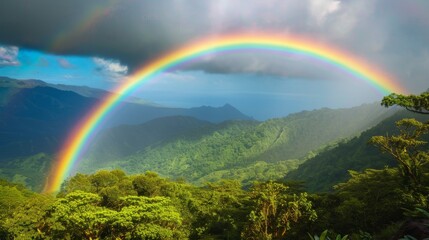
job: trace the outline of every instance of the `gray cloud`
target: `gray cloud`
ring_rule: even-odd
[[[100,57],[94,57],[93,59],[94,63],[98,66],[98,71],[105,75],[108,79],[112,81],[116,81],[120,80],[124,77],[125,77],[128,72],[128,67],[115,60],[99,58]]]
[[[19,49],[18,47],[12,46],[1,46],[0,44],[0,67],[3,66],[15,66],[20,64],[17,58],[18,57]]]
[[[97,56],[108,59],[115,59],[130,67],[130,71],[150,60],[195,39],[209,35],[215,35],[240,31],[267,31],[271,32],[301,34],[309,37],[346,50],[362,58],[367,59],[386,71],[394,74],[409,90],[416,91],[428,88],[429,62],[429,18],[426,14],[429,10],[429,4],[424,1],[414,0],[288,0],[239,0],[235,1],[227,0],[91,0],[41,0],[37,1],[19,0],[3,0],[0,4],[0,43],[35,49],[60,54],[67,54]],[[314,79],[324,79],[337,76],[326,68],[322,68],[316,64],[303,63],[295,59],[256,53],[234,55],[220,55],[189,66],[189,69],[197,69],[209,72],[230,73],[251,72]]]

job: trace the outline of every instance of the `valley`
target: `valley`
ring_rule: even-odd
[[[123,104],[96,133],[72,173],[62,184],[57,196],[35,193],[42,191],[64,140],[78,120],[98,102],[98,98],[84,96],[80,87],[62,87],[73,91],[67,91],[47,86],[38,81],[19,82],[18,86],[4,83],[0,90],[1,107],[0,146],[2,152],[0,166],[0,205],[8,206],[0,214],[7,220],[0,223],[7,231],[0,230],[0,237],[25,232],[26,238],[41,235],[82,237],[80,229],[95,229],[85,224],[99,222],[100,229],[93,235],[108,238],[108,234],[119,236],[124,233],[136,236],[150,236],[161,239],[168,238],[196,239],[227,236],[238,238],[257,236],[271,236],[287,229],[277,222],[288,221],[293,230],[287,235],[300,240],[309,227],[317,234],[330,226],[338,231],[337,237],[344,233],[356,233],[362,228],[359,238],[371,234],[382,239],[393,234],[405,215],[400,208],[423,203],[403,186],[409,175],[399,173],[404,163],[378,149],[371,142],[374,136],[381,135],[381,139],[396,139],[382,136],[387,133],[411,139],[402,143],[412,158],[424,157],[426,147],[418,148],[429,140],[427,135],[422,136],[422,142],[413,142],[421,136],[410,133],[426,133],[427,116],[396,108],[383,108],[378,102],[350,108],[334,109],[325,108],[291,114],[285,117],[259,121],[248,117],[229,104],[217,108],[205,106],[187,109],[176,109],[147,103],[138,99]],[[397,122],[409,118],[414,118],[422,122],[404,122],[406,128],[397,131]],[[254,228],[262,224],[272,230],[263,235]],[[277,210],[264,216],[266,206],[281,207]],[[270,215],[270,222],[263,223],[252,216],[265,217]],[[36,229],[22,225],[27,221],[36,221]],[[64,220],[83,217],[90,219],[80,222]],[[424,193],[424,188],[417,186],[414,191],[419,194]],[[300,217],[288,219],[290,211]],[[366,220],[356,224],[354,216]],[[426,184],[427,176],[423,175],[421,181]],[[56,223],[69,228],[56,228]],[[42,216],[30,211],[42,211]],[[110,228],[122,222],[120,228]],[[135,225],[142,229],[134,233]],[[389,230],[379,231],[380,225]]]
[[[124,103],[109,119],[90,144],[75,171],[85,173],[93,173],[100,169],[121,169],[130,174],[154,171],[165,177],[176,179],[182,178],[196,184],[202,184],[223,179],[235,179],[247,186],[254,182],[281,179],[289,172],[308,160],[323,152],[326,148],[360,135],[364,131],[374,126],[396,112],[383,108],[376,103],[347,109],[322,109],[292,114],[286,117],[261,121],[252,120],[230,105],[216,108],[206,106],[187,109],[176,109],[144,104]],[[66,91],[48,86],[40,81],[17,81],[5,79],[1,88],[3,103],[1,110],[0,148],[2,152],[1,169],[0,175],[11,181],[15,180],[37,191],[41,190],[55,156],[67,134],[82,115],[97,103],[97,98],[84,96],[78,93],[86,92],[86,95],[99,96],[100,90],[61,86],[76,91]],[[330,187],[322,186],[323,191]]]

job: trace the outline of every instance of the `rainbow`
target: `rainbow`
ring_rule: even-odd
[[[285,52],[289,54],[298,54],[327,63],[352,75],[358,79],[364,81],[373,86],[383,94],[387,94],[393,92],[402,93],[407,92],[387,74],[348,53],[342,51],[332,46],[321,44],[313,40],[307,39],[297,36],[280,36],[272,34],[235,34],[233,35],[219,36],[211,38],[207,38],[197,41],[171,52],[145,65],[136,71],[114,91],[119,94],[113,94],[108,96],[104,99],[88,113],[74,129],[68,137],[63,145],[58,158],[53,166],[45,185],[44,192],[53,193],[59,191],[61,184],[69,175],[90,139],[105,117],[111,111],[127,96],[136,89],[143,83],[149,81],[159,74],[178,66],[189,61],[208,54],[236,50],[253,50],[251,49]]]
[[[50,46],[50,50],[56,52],[66,50],[63,48],[70,48],[72,44],[76,44],[77,39],[83,36],[88,32],[104,18],[119,2],[118,0],[107,0],[99,3],[95,3],[91,6],[85,9],[78,21],[73,22],[73,24],[69,26],[64,28],[64,31],[58,33],[52,41]]]

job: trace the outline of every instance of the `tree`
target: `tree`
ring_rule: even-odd
[[[413,193],[417,201],[424,205],[427,205],[427,199],[423,196],[427,194],[427,189],[422,182],[422,177],[426,171],[425,168],[429,162],[429,152],[425,146],[427,143],[423,137],[429,133],[429,121],[424,123],[414,119],[403,119],[396,123],[399,130],[399,134],[390,136],[373,136],[370,142],[379,147],[384,152],[388,153],[394,157],[398,164],[398,167],[403,178],[406,188]],[[420,95],[412,95],[406,96],[399,94],[392,94],[382,99],[382,105],[386,107],[396,105],[404,107],[408,110],[416,113],[425,114],[429,114],[429,93],[426,92]]]
[[[15,208],[21,204],[26,200],[26,198],[22,191],[18,190],[16,186],[6,186],[0,185],[0,219],[3,219],[12,213]]]
[[[96,194],[79,191],[76,191],[66,195],[64,198],[58,198],[54,204],[47,211],[46,216],[49,227],[45,230],[46,234],[54,238],[63,239],[69,238],[74,239],[99,239],[108,230],[108,226],[115,212],[112,210],[101,207],[102,198]]]
[[[393,93],[383,98],[382,103],[383,106],[388,107],[396,105],[401,106],[405,108],[410,111],[422,114],[429,114],[429,92],[426,92],[419,95],[409,95],[407,96],[399,94]]]
[[[179,213],[168,198],[162,197],[150,197],[128,196],[119,198],[119,209],[112,209],[102,206],[103,198],[97,194],[78,191],[75,192],[68,194],[63,198],[59,198],[46,211],[44,215],[44,220],[47,224],[43,230],[44,236],[48,236],[54,239],[182,239],[187,236],[181,231],[182,219]]]
[[[249,223],[242,235],[245,239],[262,239],[266,240],[277,239],[284,239],[284,238],[293,225],[304,219],[315,220],[317,217],[316,213],[312,208],[312,204],[307,198],[307,193],[295,194],[290,194],[288,191],[288,187],[283,184],[270,181],[270,182],[255,185],[252,189],[250,194],[253,205],[253,209],[249,216]]]
[[[180,214],[177,210],[171,203],[170,199],[163,197],[151,197],[153,198],[138,196],[130,196],[121,198],[121,210],[116,215],[112,223],[112,229],[119,232],[119,234],[114,234],[121,239],[183,239],[187,237],[181,229],[182,221]]]
[[[400,221],[403,217],[402,209],[412,204],[412,197],[403,189],[400,175],[397,168],[385,168],[381,170],[371,169],[367,169],[363,172],[349,171],[351,177],[347,182],[336,185],[335,188],[339,196],[342,201],[330,210],[337,213],[336,218],[330,219],[334,224],[335,229],[344,233],[348,233],[352,232],[356,233],[360,230],[368,231],[373,233],[388,226],[393,222]]]
[[[387,152],[394,157],[398,164],[398,166],[407,186],[411,187],[414,190],[418,190],[421,186],[422,182],[423,166],[429,162],[429,153],[422,148],[427,142],[422,140],[422,136],[429,133],[429,124],[420,122],[415,119],[404,119],[396,122],[400,134],[391,136],[376,136],[372,137],[371,142],[379,147],[383,152]]]
[[[247,218],[249,211],[248,206],[245,204],[248,203],[248,194],[243,190],[239,181],[229,180],[222,180],[222,181],[211,183],[207,183],[206,186],[200,188],[196,188],[192,191],[192,195],[187,204],[192,215],[193,219],[191,229],[191,238],[200,239],[206,239],[219,238],[221,235],[227,239],[240,239],[240,233]]]
[[[140,197],[141,196],[145,196],[149,197],[158,196],[162,195],[162,188],[166,186],[167,184],[166,180],[160,177],[157,173],[149,171],[148,170],[145,174],[141,174],[134,177],[132,182],[134,189]]]
[[[64,184],[61,191],[58,195],[58,197],[63,197],[70,193],[76,191],[80,191],[97,194],[102,197],[102,205],[108,207],[115,207],[117,204],[120,197],[131,195],[137,195],[137,194],[133,187],[132,179],[125,174],[122,170],[115,170],[109,171],[105,170],[101,170],[91,175],[82,174],[78,173]]]
[[[45,214],[47,210],[51,207],[55,200],[52,196],[48,195],[39,194],[33,193],[31,197],[28,198],[13,211],[13,215],[5,219],[5,227],[9,233],[9,237],[17,240],[22,239],[44,239],[49,235],[46,235],[46,231],[49,227],[49,223],[46,221]]]

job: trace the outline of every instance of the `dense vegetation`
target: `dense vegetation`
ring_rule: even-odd
[[[178,178],[182,177],[191,182],[201,184],[207,181],[215,181],[227,178],[240,180],[243,184],[248,185],[253,181],[274,180],[282,177],[308,158],[318,153],[322,147],[340,139],[351,137],[374,125],[389,114],[377,105],[371,104],[349,109],[325,109],[303,112],[291,115],[285,118],[274,119],[263,122],[249,121],[231,121],[218,124],[214,124],[187,117],[173,117],[157,119],[140,125],[127,125],[114,128],[104,131],[95,139],[85,162],[80,165],[80,171],[89,173],[101,168],[118,168],[123,169],[130,173],[137,173],[149,170],[171,178]]]
[[[63,144],[64,140],[76,124],[97,102],[99,98],[105,96],[109,92],[83,87],[60,85],[52,85],[36,80],[16,80],[0,77],[0,177],[15,182],[20,182],[36,191],[41,190],[48,174],[49,168],[58,150]],[[109,127],[121,124],[138,124],[160,117],[181,115],[193,117],[215,123],[235,119],[251,119],[229,105],[221,107],[203,107],[186,109],[182,108],[172,108],[150,105],[137,99],[131,99],[133,103],[126,102],[107,120]]]
[[[300,184],[275,182],[254,183],[249,190],[244,190],[238,181],[226,180],[197,187],[182,181],[171,181],[160,177],[152,172],[130,176],[119,170],[108,171],[104,170],[91,175],[78,174],[65,183],[62,190],[56,197],[30,192],[20,185],[4,182],[0,182],[0,233],[1,239],[241,239],[308,239],[308,233],[319,233],[328,228],[331,234],[348,234],[353,239],[387,239],[397,233],[401,223],[407,218],[403,209],[413,210],[417,207],[427,207],[427,198],[424,204],[403,185],[402,177],[397,168],[388,168],[381,170],[367,170],[362,173],[352,172],[350,180],[337,186],[337,192],[330,194],[310,194],[303,192]],[[429,180],[426,176],[423,181]]]
[[[44,153],[50,155],[56,152],[72,129],[93,106],[98,103],[100,97],[107,95],[106,91],[81,87],[50,85],[41,81],[34,80],[22,81],[0,77],[0,149],[1,155],[0,164],[17,158],[28,157],[35,154]],[[138,124],[161,117],[182,115],[183,116],[190,116],[207,121],[217,123],[228,120],[249,120],[250,118],[229,105],[217,108],[213,107],[186,108],[171,108],[138,103],[125,102],[111,115],[106,123],[110,127],[122,124]]]
[[[369,143],[372,136],[383,135],[387,133],[394,134],[399,132],[394,123],[405,118],[414,118],[423,121],[427,121],[428,117],[424,115],[414,113],[404,110],[396,113],[392,116],[387,118],[374,127],[347,141],[342,141],[332,146],[328,146],[317,155],[303,163],[295,170],[288,173],[284,179],[289,180],[304,181],[308,190],[312,192],[324,192],[333,190],[333,186],[341,182],[345,181],[349,178],[349,174],[347,170],[362,171],[368,168],[382,169],[386,166],[396,166],[396,162],[393,157],[380,151],[373,145]],[[423,136],[423,139],[429,140],[429,136]]]
[[[127,177],[123,171],[115,170],[113,171],[100,171],[91,175],[78,174],[67,182],[56,198],[30,192],[21,186],[4,182],[0,183],[0,200],[1,212],[0,229],[2,238],[29,239],[34,238],[57,239],[203,239],[237,239],[241,236],[247,239],[268,239],[270,235],[277,239],[293,232],[293,227],[302,221],[313,222],[317,217],[308,195],[280,183],[271,182],[255,184],[249,192],[243,190],[237,181],[225,181],[208,184],[203,187],[196,187],[182,181],[169,181],[151,172]]]
[[[53,196],[34,193],[19,184],[0,181],[0,239],[7,239],[266,239],[319,239],[317,234],[321,232],[320,239],[422,239],[429,237],[427,224],[429,220],[429,154],[427,142],[423,140],[429,133],[429,121],[422,122],[415,119],[403,119],[396,122],[398,131],[387,135],[373,136],[370,141],[382,151],[392,156],[395,166],[378,169],[367,169],[361,172],[350,171],[349,179],[335,186],[335,191],[328,193],[306,193],[301,182],[283,182],[279,181],[255,182],[245,190],[239,181],[223,180],[196,186],[181,180],[171,180],[161,177],[152,171],[143,174],[129,175],[120,170],[102,170],[90,175],[78,174],[66,181],[57,195]],[[424,113],[429,110],[429,104],[425,103],[422,107],[412,109]],[[402,102],[387,103],[403,106]],[[385,99],[395,98],[395,94]],[[428,100],[429,95],[423,95]]]

